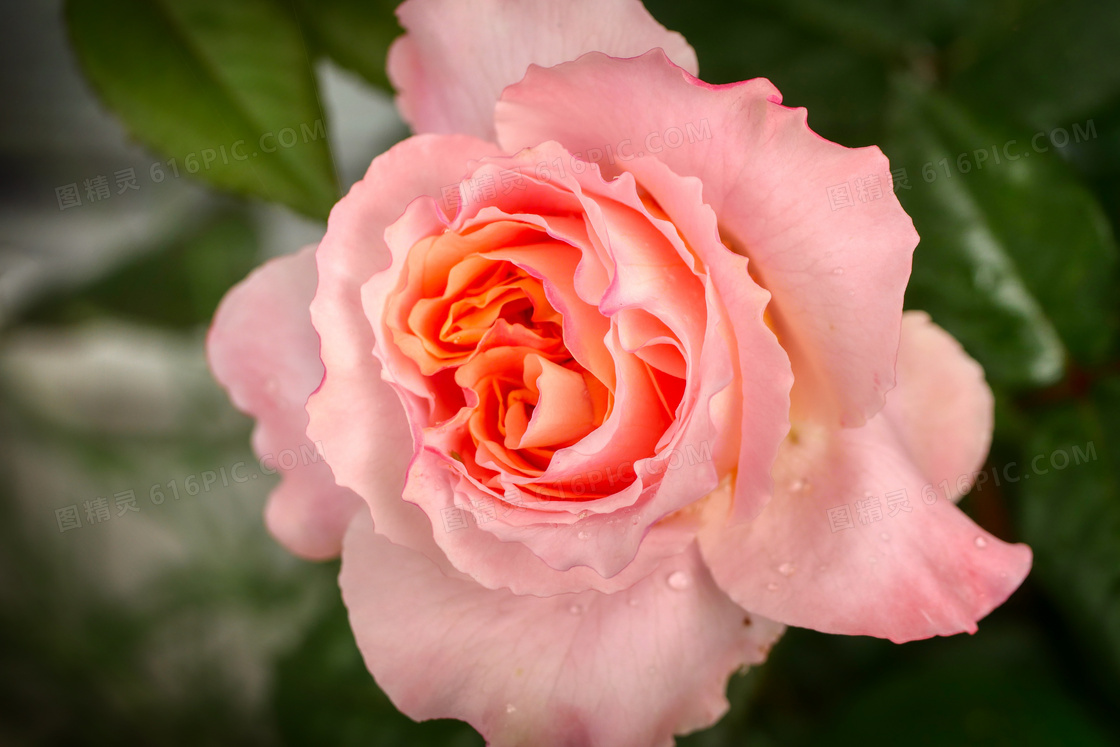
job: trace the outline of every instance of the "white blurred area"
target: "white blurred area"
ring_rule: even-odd
[[[161,157],[136,144],[91,93],[68,46],[59,0],[43,0],[31,3],[5,3],[0,10],[0,167],[6,177],[0,181],[0,463],[6,498],[15,500],[19,527],[68,584],[143,609],[169,573],[208,579],[226,574],[261,573],[263,578],[297,578],[306,568],[276,545],[265,532],[261,512],[272,478],[256,479],[153,505],[150,489],[252,458],[248,448],[249,422],[232,408],[207,371],[203,351],[205,329],[181,331],[112,319],[72,325],[21,324],[19,313],[46,296],[88,285],[144,252],[154,251],[230,199],[189,178],[171,179],[95,203],[60,210],[55,188],[131,167],[142,174]],[[307,592],[284,603],[284,613],[263,615],[251,605],[228,599],[218,607],[198,609],[196,619],[178,617],[153,635],[149,660],[154,679],[174,690],[178,668],[211,662],[251,706],[265,692],[269,659],[290,645],[319,600]],[[363,174],[370,160],[404,132],[390,99],[332,64],[317,68],[337,168],[345,189]],[[317,242],[326,226],[260,202],[250,206],[262,260]],[[84,504],[107,497],[112,518],[90,524]],[[83,526],[62,531],[55,511],[76,505]],[[134,490],[139,510],[118,515],[114,495]],[[66,607],[65,588],[57,589],[58,604]],[[0,569],[1,576],[22,569]]]

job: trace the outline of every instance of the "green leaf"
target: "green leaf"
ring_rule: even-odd
[[[977,109],[1014,118],[1035,128],[1068,127],[1081,122],[1095,110],[1120,96],[1120,46],[1117,42],[1120,28],[1120,3],[1095,0],[1051,0],[1039,3],[1019,3],[1011,14],[1001,7],[997,24],[984,35],[965,34],[953,49],[949,60],[956,70],[951,87]]]
[[[300,23],[317,49],[333,58],[338,64],[359,74],[374,86],[386,90],[392,90],[385,71],[388,49],[392,41],[403,32],[395,18],[394,12],[399,0],[294,0]]]
[[[24,318],[30,322],[72,323],[109,314],[136,321],[170,327],[189,327],[208,324],[221,298],[230,287],[245,277],[258,262],[258,242],[253,226],[245,215],[227,213],[205,220],[186,235],[178,237],[167,247],[158,247],[76,294],[64,298],[48,297],[27,311]]]
[[[725,83],[760,77],[768,78],[779,88],[787,105],[808,107],[810,127],[823,136],[848,145],[869,144],[877,140],[881,111],[887,90],[887,79],[881,60],[857,41],[840,38],[854,26],[849,18],[834,30],[825,22],[807,27],[806,19],[814,17],[801,6],[786,8],[780,5],[753,6],[737,2],[720,4],[712,14],[698,13],[687,3],[656,0],[646,3],[653,15],[668,28],[681,32],[698,52],[701,78],[710,83]],[[711,23],[711,14],[719,15],[720,23]],[[878,30],[865,33],[882,36]]]
[[[1078,635],[1075,640],[1098,675],[1109,666],[1113,691],[1120,695],[1120,468],[1115,455],[1120,452],[1120,378],[1114,377],[1098,382],[1087,400],[1050,408],[1038,415],[1038,425],[1024,457],[1024,465],[1036,460],[1037,466],[1023,472],[1032,479],[1019,482],[1020,498],[1018,518],[1022,535],[1035,552],[1034,574],[1058,602]]]
[[[1051,152],[1034,151],[1028,137],[985,124],[949,98],[902,80],[896,86],[885,149],[895,169],[905,169],[905,180],[896,180],[898,195],[921,236],[907,297],[907,306],[925,309],[981,362],[991,380],[1013,386],[1042,386],[1061,378],[1067,353],[1082,363],[1098,363],[1107,352],[1117,323],[1111,297],[1118,252],[1110,227],[1094,197]]]
[[[905,669],[877,678],[853,693],[810,743],[840,747],[846,745],[911,745],[918,747],[1050,747],[1057,744],[1099,747],[1115,743],[1094,718],[1093,712],[1078,701],[1077,693],[1064,689],[1044,647],[1033,631],[984,627],[975,639],[963,637],[914,644],[927,654]]]
[[[441,747],[475,747],[484,741],[468,724],[450,719],[437,719],[418,724],[399,712],[377,685],[364,664],[350,628],[344,605],[336,592],[333,601],[296,649],[277,663],[272,699],[283,744],[295,746],[339,745],[343,747],[388,747],[398,745],[437,745]],[[325,583],[333,585],[338,563],[322,568]],[[432,673],[434,679],[441,673]]]
[[[123,120],[134,135],[169,158],[165,163],[152,167],[152,181],[193,175],[221,188],[278,202],[324,220],[339,193],[311,62],[299,28],[290,12],[267,0],[67,0],[66,15],[74,47],[86,73],[104,100]]]

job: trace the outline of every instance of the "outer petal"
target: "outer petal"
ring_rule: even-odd
[[[494,147],[473,138],[421,136],[407,139],[373,161],[367,173],[331,211],[327,232],[317,251],[319,282],[311,308],[311,319],[321,339],[320,353],[326,372],[322,385],[307,402],[309,436],[323,444],[339,484],[350,487],[369,504],[379,531],[402,543],[415,534],[431,534],[431,528],[421,512],[401,499],[406,473],[415,451],[402,404],[390,386],[381,380],[381,365],[373,354],[374,331],[361,306],[360,287],[366,280],[389,265],[391,258],[384,242],[384,229],[400,216],[410,201],[422,195],[440,196],[442,187],[459,184],[470,160],[495,153]]]
[[[634,159],[632,172],[666,212],[700,258],[727,312],[738,358],[738,405],[742,414],[741,435],[736,461],[737,475],[734,497],[734,520],[747,520],[758,514],[773,493],[771,469],[781,443],[789,429],[789,394],[793,380],[788,357],[763,319],[770,296],[749,276],[748,259],[732,252],[719,241],[716,217],[707,205],[697,209],[704,186],[698,179],[676,177],[661,160],[645,157]]]
[[[633,57],[661,47],[675,63],[696,74],[696,54],[680,34],[668,31],[651,16],[639,0],[527,0],[523,2],[488,0],[467,3],[460,0],[409,0],[397,9],[399,20],[408,33],[394,41],[388,56],[388,74],[398,92],[398,107],[415,132],[462,133],[493,140],[493,108],[505,87],[521,80],[530,64],[549,66],[572,60],[587,52],[598,51],[616,57]]]
[[[987,450],[992,418],[992,400],[978,365],[966,356],[956,342],[922,315],[908,315],[903,327],[898,386],[888,397],[884,410],[862,428],[832,431],[817,427],[795,427],[775,466],[776,496],[751,524],[728,527],[713,523],[701,535],[701,547],[719,585],[741,605],[785,623],[830,633],[875,635],[898,642],[976,630],[976,623],[1016,590],[1029,570],[1032,555],[1026,546],[1005,544],[977,526],[935,487],[979,469]],[[855,503],[869,497],[883,510],[862,517]],[[904,489],[909,512],[895,503],[895,516],[890,515],[891,496]],[[850,527],[842,521],[845,507],[855,519]]]
[[[723,692],[728,675],[743,664],[762,662],[783,627],[760,618],[747,616],[714,585],[695,549],[665,560],[653,575],[627,591],[612,595],[589,592],[544,598],[514,596],[510,592],[486,590],[467,578],[446,576],[422,554],[390,543],[372,531],[366,516],[356,518],[345,541],[340,582],[358,643],[375,678],[402,712],[418,720],[445,717],[465,719],[495,745],[607,745],[611,747],[671,745],[673,733],[683,733],[710,725],[728,709]]]
[[[930,320],[926,312],[914,311],[903,315],[903,342],[898,352],[897,367],[899,381],[906,381],[906,392],[894,398],[889,414],[904,445],[922,474],[950,478],[951,499],[959,499],[972,483],[975,471],[982,466],[989,450],[994,424],[994,401],[980,365],[967,356],[957,341]],[[944,362],[952,368],[946,373],[936,362]]]
[[[605,174],[629,169],[630,159],[652,153],[678,174],[701,179],[704,199],[715,211],[725,242],[751,259],[751,272],[773,296],[770,309],[778,336],[792,360],[795,382],[792,395],[795,415],[809,413],[828,422],[855,427],[878,410],[893,382],[902,302],[917,234],[892,192],[888,161],[877,148],[848,149],[819,137],[807,127],[805,110],[782,107],[777,89],[763,79],[722,86],[707,86],[671,63],[661,52],[653,51],[633,60],[616,60],[595,53],[550,69],[531,68],[523,81],[505,91],[495,113],[499,143],[512,150],[555,139],[572,151],[596,156]],[[834,210],[831,188],[854,190],[857,178],[868,190],[864,201]]]
[[[207,341],[207,355],[215,377],[226,387],[235,406],[258,420],[252,443],[258,456],[288,450],[307,455],[293,469],[282,472],[282,482],[273,491],[266,512],[267,525],[277,539],[296,554],[317,560],[338,555],[347,525],[362,503],[351,491],[336,485],[330,469],[305,434],[308,419],[303,405],[324,374],[318,355],[318,338],[313,329],[308,308],[316,286],[315,246],[308,246],[298,253],[269,261],[228,293],[217,311]]]

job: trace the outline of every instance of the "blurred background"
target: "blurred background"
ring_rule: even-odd
[[[0,542],[0,745],[164,744],[169,745],[481,745],[474,731],[453,720],[415,724],[396,712],[362,665],[337,591],[337,563],[310,564],[287,555],[262,528],[261,508],[274,481],[247,449],[251,423],[233,409],[208,373],[202,350],[207,323],[224,292],[264,259],[319,240],[329,208],[379,153],[408,133],[394,111],[383,68],[386,45],[399,31],[386,0],[43,0],[0,7]],[[906,304],[927,310],[983,364],[998,399],[997,435],[983,481],[961,505],[1000,538],[1030,542],[1037,561],[1028,582],[973,635],[901,645],[791,630],[766,665],[731,679],[732,712],[714,729],[680,740],[683,745],[1120,745],[1120,383],[1116,238],[1120,222],[1120,4],[1110,0],[754,0],[650,1],[652,13],[692,42],[709,83],[767,76],[820,134],[848,146],[880,144],[891,159],[894,188],[922,234]],[[837,210],[850,208],[891,184],[850,183],[822,195]]]

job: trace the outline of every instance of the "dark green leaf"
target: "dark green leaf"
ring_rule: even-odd
[[[1019,520],[1022,535],[1035,551],[1035,574],[1063,608],[1078,635],[1076,640],[1098,672],[1106,661],[1111,671],[1114,691],[1120,693],[1120,458],[1120,377],[1100,381],[1087,401],[1050,408],[1038,417],[1039,425],[1024,458],[1037,461],[1038,471],[1048,471],[1018,485],[1021,493]]]
[[[758,77],[768,78],[779,88],[787,105],[808,107],[810,126],[822,135],[848,145],[868,144],[876,140],[887,81],[882,62],[857,40],[840,38],[841,31],[830,33],[805,24],[780,7],[749,7],[741,3],[725,3],[720,9],[720,23],[712,23],[711,18],[694,12],[687,4],[671,2],[648,2],[648,6],[657,19],[671,29],[681,32],[696,49],[699,57],[701,78],[712,83],[726,83]]]
[[[400,713],[380,690],[365,666],[355,643],[341,598],[336,598],[296,650],[277,664],[273,701],[284,744],[293,746],[339,745],[343,747],[387,747],[401,745],[438,745],[442,747],[471,747],[484,741],[467,724],[448,719],[416,723]],[[337,575],[337,563],[331,568]]]
[[[1029,139],[986,124],[948,98],[901,80],[896,87],[886,148],[894,169],[906,169],[906,186],[898,179],[898,194],[921,235],[906,305],[928,310],[936,321],[953,333],[984,366],[990,379],[1010,385],[1046,385],[1061,377],[1067,352],[1080,362],[1095,363],[1107,352],[1116,324],[1111,299],[1117,248],[1105,217],[1091,193],[1077,182],[1067,166],[1050,151],[1034,150]]]
[[[390,86],[385,70],[389,45],[402,31],[395,18],[394,9],[400,3],[396,0],[294,0],[301,24],[317,48],[331,57],[341,65],[357,73],[377,87],[388,90]]]
[[[162,166],[154,165],[150,177],[154,181],[185,175],[201,178],[219,187],[281,203],[314,217],[325,218],[339,193],[311,62],[298,25],[289,12],[267,0],[68,0],[66,13],[73,43],[86,73],[105,101],[137,137],[169,158]]]
[[[833,745],[893,745],[975,747],[1050,747],[1056,744],[1101,747],[1113,743],[1107,733],[1094,722],[1092,711],[1078,703],[1075,695],[1063,686],[1052,667],[1045,663],[1046,651],[1029,632],[986,630],[982,623],[983,644],[964,637],[917,644],[927,655],[918,664],[879,679],[876,683],[855,692],[811,743]]]
[[[1096,0],[1051,0],[1039,3],[1012,3],[1012,13],[1003,8],[993,19],[994,30],[984,35],[965,34],[953,50],[950,62],[957,68],[951,87],[977,109],[1014,118],[1034,128],[1071,127],[1120,94],[1120,3]]]

